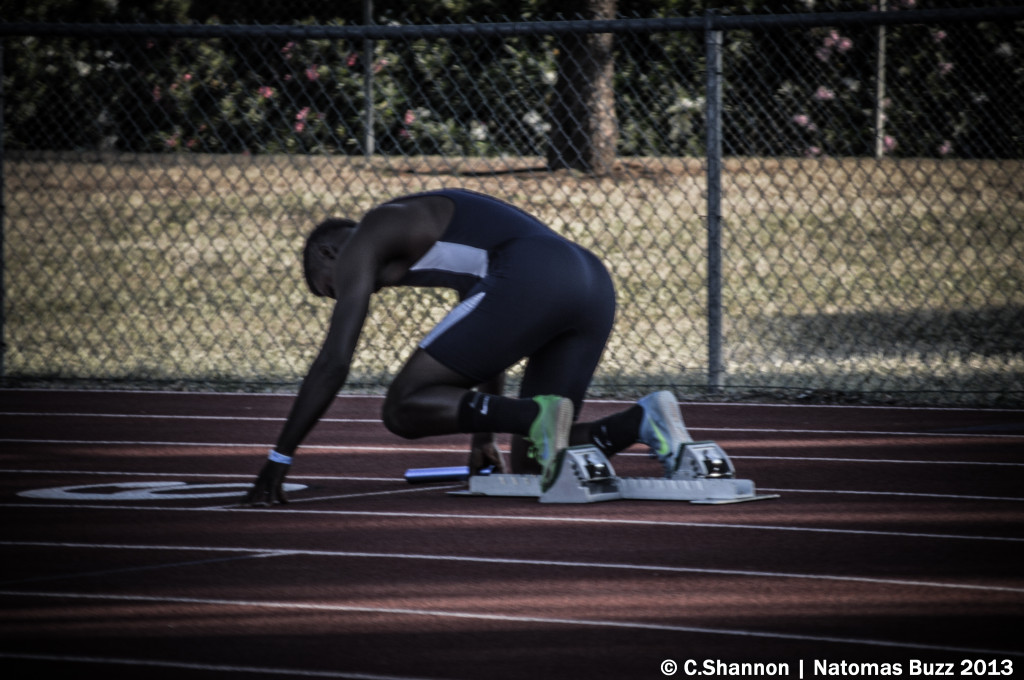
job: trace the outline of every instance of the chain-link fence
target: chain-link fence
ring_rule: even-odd
[[[0,24],[3,62],[3,376],[6,384],[82,381],[139,385],[291,388],[302,377],[323,336],[329,307],[305,291],[298,257],[306,231],[326,215],[359,215],[376,203],[404,193],[454,185],[491,193],[521,206],[598,254],[612,271],[620,293],[617,325],[593,387],[593,395],[628,395],[667,385],[684,396],[783,397],[1021,405],[1024,394],[1024,11],[1013,9],[840,14],[402,26],[297,26]],[[454,299],[444,291],[402,290],[378,294],[362,337],[349,388],[379,389]]]

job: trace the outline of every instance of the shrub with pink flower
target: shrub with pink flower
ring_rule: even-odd
[[[819,101],[833,101],[836,97],[835,92],[829,88],[820,85],[815,92],[814,98]]]
[[[845,53],[849,51],[854,47],[854,43],[851,38],[841,35],[837,30],[831,30],[823,40],[822,44],[815,52],[816,58],[823,62],[828,62],[834,52]]]
[[[293,128],[296,133],[301,133],[306,130],[306,122],[309,116],[310,111],[310,107],[304,107],[295,114],[295,123]]]

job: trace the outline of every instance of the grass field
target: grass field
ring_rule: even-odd
[[[619,288],[619,319],[594,387],[594,394],[631,394],[665,384],[695,398],[704,395],[707,375],[706,216],[704,168],[697,159],[623,159],[617,171],[605,178],[544,171],[540,159],[354,158],[295,156],[115,156],[35,154],[5,159],[5,371],[8,381],[105,380],[158,385],[293,387],[319,346],[329,306],[307,294],[297,262],[304,234],[323,215],[357,215],[381,200],[408,192],[456,185],[499,195],[539,216],[559,231],[599,253],[612,272]],[[727,390],[734,396],[772,395],[993,404],[1024,403],[1024,164],[1018,161],[819,159],[729,159],[724,170],[724,354]],[[375,302],[352,379],[353,387],[375,389],[395,370],[425,330],[442,317],[453,298],[443,291],[384,291]]]

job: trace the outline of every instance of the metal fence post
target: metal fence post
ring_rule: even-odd
[[[707,255],[708,387],[711,392],[718,392],[723,386],[722,337],[722,229],[721,222],[722,108],[722,53],[723,31],[713,29],[714,11],[709,11],[706,16],[706,66],[707,86],[706,90],[707,192]]]
[[[365,106],[364,117],[365,121],[364,144],[364,155],[369,159],[375,153],[375,135],[374,131],[375,117],[373,93],[374,87],[374,73],[373,64],[375,48],[373,39],[364,38],[363,42],[364,60],[364,94]],[[369,26],[373,24],[373,0],[363,0],[364,25]]]
[[[4,118],[3,114],[5,101],[5,91],[2,77],[0,77],[0,380],[6,376],[5,367],[6,349],[5,334],[6,328],[5,305],[6,301],[4,283],[6,267],[4,250],[5,236],[6,209],[4,198]],[[4,40],[0,39],[0,74],[4,73]]]
[[[875,136],[874,154],[876,159],[882,158],[885,153],[885,119],[884,102],[886,95],[886,24],[879,24],[877,29],[875,88],[875,116],[874,120]],[[880,0],[878,7],[879,12],[887,12],[887,0]]]

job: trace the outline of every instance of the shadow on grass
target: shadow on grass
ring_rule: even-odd
[[[779,317],[766,321],[769,336],[774,331],[779,345],[787,351],[826,353],[835,356],[933,354],[992,357],[1024,354],[1024,305],[986,306],[972,310],[878,310],[833,314],[813,314]]]

